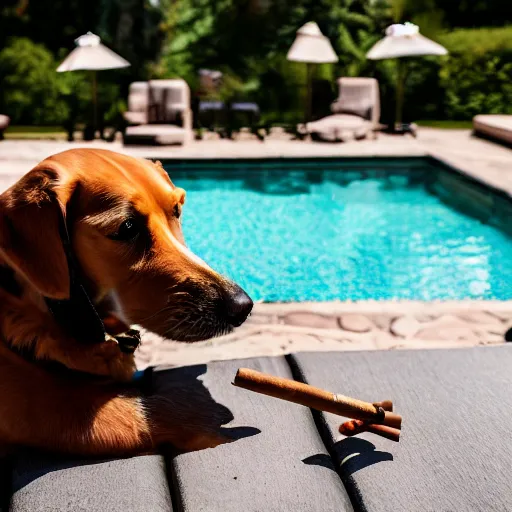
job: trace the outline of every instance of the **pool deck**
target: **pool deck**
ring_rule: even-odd
[[[176,344],[148,334],[137,356],[139,365],[162,364],[182,365],[222,359],[281,354],[300,351],[397,349],[404,348],[436,348],[501,343],[507,330],[512,327],[512,302],[463,301],[439,303],[393,302],[258,304],[248,322],[234,333],[212,341],[192,345]],[[512,196],[512,149],[473,137],[469,130],[446,130],[419,128],[418,139],[380,134],[378,139],[332,144],[285,140],[281,137],[262,142],[251,140],[205,140],[182,147],[123,147],[121,143],[44,141],[7,140],[0,142],[0,190],[5,189],[46,156],[75,147],[99,147],[137,156],[155,159],[192,158],[339,157],[385,157],[432,156],[487,184]]]

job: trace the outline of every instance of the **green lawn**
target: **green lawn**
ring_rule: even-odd
[[[6,139],[48,139],[52,140],[59,139],[67,139],[67,134],[61,126],[27,126],[15,125],[8,127],[4,134]],[[472,121],[432,120],[423,120],[415,122],[419,126],[446,129],[472,129]]]
[[[472,129],[472,121],[466,121],[444,120],[425,120],[421,121],[416,121],[417,126],[428,127],[446,129]]]
[[[6,139],[60,139],[68,137],[65,131],[61,126],[22,126],[16,125],[14,126],[9,126],[4,133]]]

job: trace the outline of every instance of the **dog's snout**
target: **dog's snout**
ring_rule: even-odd
[[[253,302],[252,300],[243,289],[236,285],[234,285],[230,291],[225,294],[225,308],[227,320],[232,326],[237,327],[241,325],[246,320],[253,308]]]

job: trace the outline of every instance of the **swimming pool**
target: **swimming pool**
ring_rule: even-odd
[[[168,163],[166,167],[174,183],[188,190],[183,220],[184,235],[190,248],[217,270],[233,279],[246,289],[255,300],[276,301],[373,300],[407,299],[412,300],[512,299],[512,238],[497,228],[448,206],[436,193],[440,170],[427,159],[393,160],[244,161],[187,161]]]

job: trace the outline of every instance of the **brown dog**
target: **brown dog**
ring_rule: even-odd
[[[165,441],[183,449],[195,449],[215,445],[225,441],[215,430],[209,431],[207,411],[175,412],[172,399],[141,395],[128,383],[134,373],[133,336],[114,338],[131,324],[138,324],[165,337],[179,341],[197,341],[225,333],[244,322],[252,308],[252,301],[241,288],[217,274],[185,247],[180,220],[186,192],[174,186],[160,165],[104,150],[75,149],[47,158],[0,197],[0,443],[28,445],[83,455],[119,455],[150,450]],[[70,371],[54,371],[48,362],[58,363]],[[84,378],[84,374],[105,377],[118,383],[107,382],[100,378]]]

